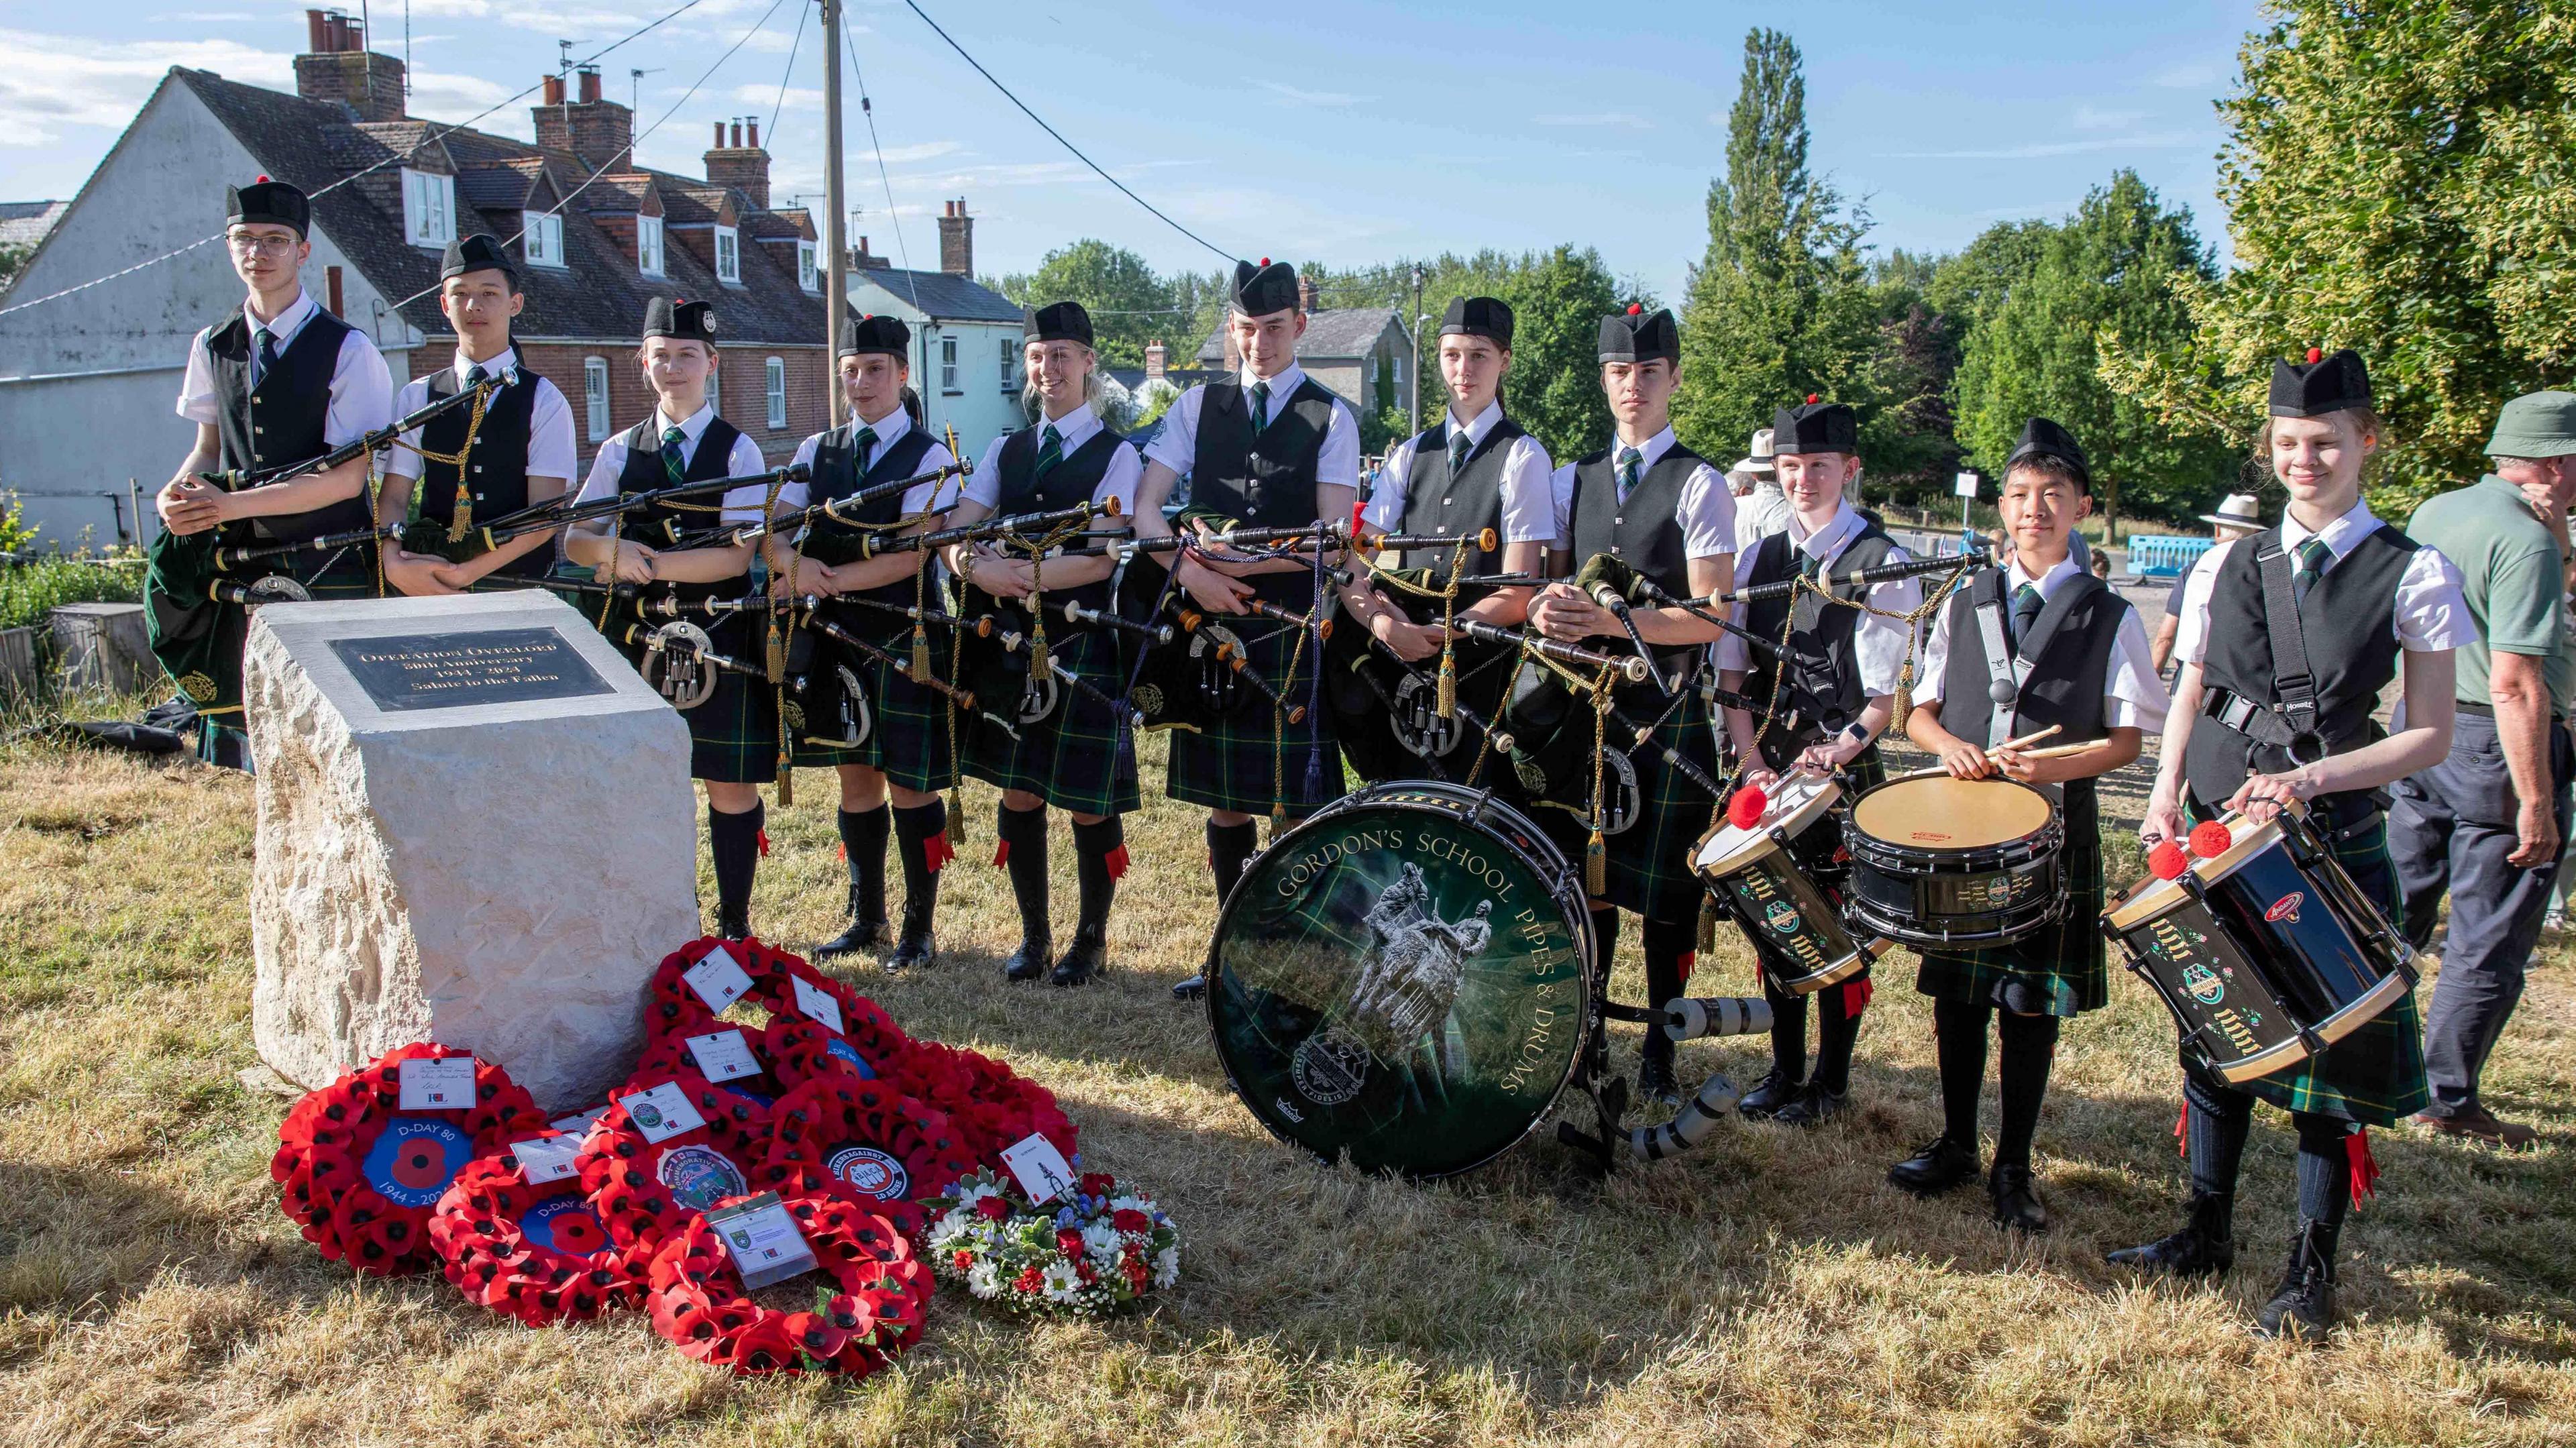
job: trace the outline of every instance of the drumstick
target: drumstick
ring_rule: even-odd
[[[2003,750],[2018,750],[2039,740],[2053,736],[2061,731],[2062,726],[2053,724],[2043,729],[2020,738],[2008,740],[1984,751],[1990,759],[1998,756]],[[2065,752],[2062,749],[2040,754],[2033,757],[2050,757],[2055,753]]]

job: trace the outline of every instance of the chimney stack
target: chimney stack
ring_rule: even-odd
[[[367,51],[362,28],[341,11],[306,10],[309,50],[294,59],[298,95],[307,101],[341,104],[360,122],[398,121],[405,117],[405,68],[400,59]]]
[[[715,147],[704,154],[708,182],[742,191],[755,209],[766,210],[770,207],[770,156],[760,147],[756,120],[749,123],[747,146],[745,121],[736,118],[731,124],[729,146],[727,121],[715,121]]]
[[[1157,339],[1150,342],[1145,350],[1145,377],[1149,381],[1166,379],[1167,349],[1161,340]]]
[[[565,103],[566,89],[562,76],[551,74],[543,78],[542,86],[543,94],[543,104],[547,106],[560,106]]]
[[[567,101],[561,76],[546,77],[542,104],[532,108],[535,142],[539,147],[570,152],[587,166],[615,171],[633,170],[634,160],[628,152],[633,140],[632,108],[602,97],[600,73],[595,66],[578,67],[574,99]]]
[[[939,220],[941,270],[945,273],[970,279],[974,276],[972,252],[972,220],[967,212],[965,199],[961,197],[945,203],[943,216]]]
[[[1299,278],[1299,303],[1301,311],[1311,314],[1320,310],[1320,288],[1312,277],[1301,274]]]

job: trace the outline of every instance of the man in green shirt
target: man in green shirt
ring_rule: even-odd
[[[2420,951],[2429,941],[2445,888],[2453,902],[2442,968],[2425,1021],[2425,1053],[2433,1103],[2413,1120],[2438,1132],[2524,1150],[2538,1139],[2531,1126],[2498,1120],[2478,1098],[2479,1075],[2521,993],[2569,825],[2571,776],[2576,770],[2564,721],[2576,696],[2576,652],[2564,616],[2563,518],[2576,489],[2576,392],[2540,392],[2507,403],[2487,449],[2496,469],[2477,483],[2434,498],[2418,509],[2405,530],[2414,541],[2438,549],[2456,565],[2483,640],[2457,649],[2457,715],[2451,751],[2443,763],[2394,785],[2388,839],[2402,890],[2406,933]]]

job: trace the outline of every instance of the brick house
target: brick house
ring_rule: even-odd
[[[1415,372],[1415,341],[1399,310],[1390,307],[1320,308],[1318,289],[1311,278],[1300,278],[1300,287],[1309,325],[1297,344],[1297,362],[1316,382],[1340,396],[1360,418],[1372,417],[1378,410],[1381,379],[1389,386],[1392,405],[1401,410],[1411,407]],[[1199,370],[1221,376],[1241,366],[1222,320],[1194,355]]]

